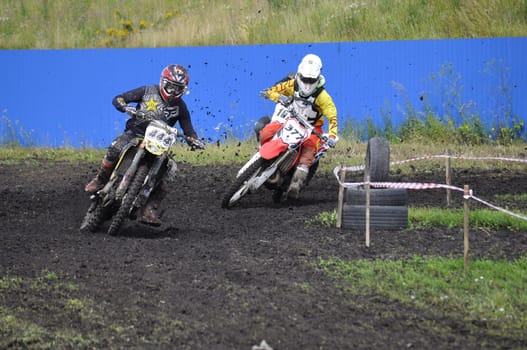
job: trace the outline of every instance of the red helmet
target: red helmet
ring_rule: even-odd
[[[159,85],[160,93],[163,98],[167,102],[174,102],[178,100],[183,94],[187,92],[187,88],[189,81],[189,77],[187,71],[183,66],[175,64],[171,64],[163,69],[161,76]]]

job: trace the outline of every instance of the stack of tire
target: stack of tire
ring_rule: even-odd
[[[396,230],[408,228],[408,209],[407,205],[408,197],[406,189],[381,188],[376,188],[370,187],[370,228],[386,230]],[[380,137],[373,137],[368,141],[365,161],[364,180],[366,183],[369,175],[370,182],[383,182],[388,181],[390,158],[389,142],[385,139]],[[352,229],[365,229],[366,225],[366,189],[362,186],[351,188],[346,188],[342,213],[342,227]]]

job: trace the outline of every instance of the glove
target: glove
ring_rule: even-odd
[[[265,98],[263,99],[267,99],[269,98],[268,93],[268,91],[266,90],[261,90],[259,93],[260,97]]]
[[[135,116],[137,111],[135,107],[128,105],[127,105],[123,107],[123,112],[131,116]]]
[[[193,151],[197,149],[201,149],[201,150],[205,149],[205,145],[203,141],[197,138],[191,137],[187,137],[187,142]]]
[[[291,100],[291,98],[287,96],[283,95],[280,95],[278,99],[278,102],[283,105],[286,106],[290,104]]]
[[[326,141],[327,145],[331,148],[335,148],[337,141],[333,136],[330,136]]]
[[[149,111],[137,110],[134,115],[138,118],[149,121],[155,119],[155,112],[153,111]]]

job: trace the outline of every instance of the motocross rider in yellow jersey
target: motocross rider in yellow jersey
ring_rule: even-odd
[[[338,130],[337,110],[331,97],[325,88],[325,77],[321,74],[322,64],[321,60],[316,54],[307,54],[298,65],[297,73],[290,79],[279,82],[273,86],[261,92],[262,97],[277,102],[285,96],[289,97],[296,112],[301,116],[305,117],[318,133],[322,133],[324,122],[323,115],[328,121],[328,130],[329,138],[327,143],[332,149],[336,145]],[[308,172],[320,147],[320,138],[313,133],[303,146],[299,161],[287,193],[288,197],[298,199],[300,191],[305,184]],[[280,120],[273,120],[262,128],[254,127],[261,144],[269,141],[282,125]]]

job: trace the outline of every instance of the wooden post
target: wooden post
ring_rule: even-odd
[[[451,185],[451,163],[450,150],[447,150],[447,155],[446,162],[445,167],[446,165],[446,183],[447,185]],[[451,191],[448,187],[446,190],[446,198],[447,206],[451,206]]]
[[[337,215],[337,221],[336,225],[337,229],[342,227],[342,221],[343,205],[344,199],[345,189],[343,185],[340,185],[339,188],[338,198]],[[341,164],[341,169],[339,173],[339,177],[340,183],[344,183],[345,179],[345,166]]]
[[[370,175],[367,175],[366,191],[365,212],[365,239],[366,247],[370,247]]]
[[[465,185],[464,188],[464,271],[468,271],[468,264],[469,244],[469,203],[468,205],[470,191],[468,185]]]

